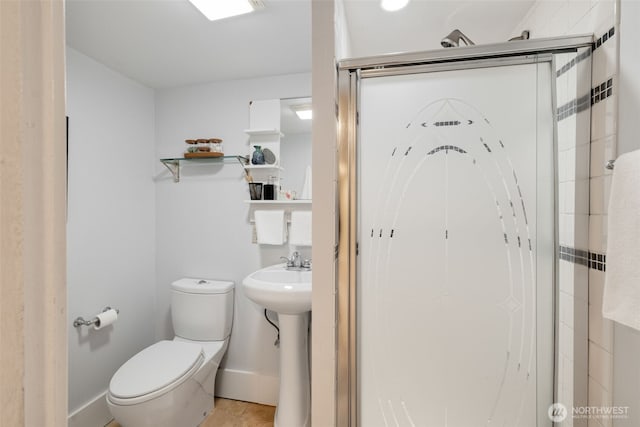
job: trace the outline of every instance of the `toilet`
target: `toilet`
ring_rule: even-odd
[[[173,327],[176,335],[173,340],[160,341],[139,352],[122,365],[112,377],[107,394],[107,404],[112,415],[122,427],[197,427],[213,409],[215,380],[218,367],[227,347],[232,324],[233,312],[234,282],[185,278],[171,284],[171,310]]]

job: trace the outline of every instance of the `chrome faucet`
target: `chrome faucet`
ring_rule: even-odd
[[[286,266],[287,270],[311,270],[311,260],[307,259],[302,259],[298,251],[296,251],[291,255],[291,259],[283,256],[279,258],[286,261]]]

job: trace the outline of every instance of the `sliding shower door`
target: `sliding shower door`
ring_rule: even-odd
[[[357,418],[359,426],[477,427],[481,426],[534,427],[552,425],[545,412],[553,400],[554,164],[551,62],[528,57],[517,60],[474,63],[359,78],[352,88],[357,94],[359,120],[355,153],[357,267],[355,297]]]

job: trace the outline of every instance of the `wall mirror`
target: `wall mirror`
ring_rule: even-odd
[[[281,174],[281,188],[295,191],[298,199],[311,198],[303,193],[305,178],[308,168],[310,172],[312,157],[312,118],[305,118],[305,112],[310,115],[311,103],[311,97],[281,99],[281,131],[284,135],[281,139],[281,164],[284,170]]]

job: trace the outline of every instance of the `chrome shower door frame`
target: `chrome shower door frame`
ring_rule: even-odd
[[[337,344],[336,367],[336,427],[358,427],[357,362],[357,333],[356,310],[358,242],[357,237],[357,210],[358,204],[357,181],[357,151],[359,116],[359,101],[360,81],[366,78],[513,65],[529,63],[553,62],[553,53],[573,52],[580,48],[591,47],[593,36],[578,36],[519,41],[513,42],[415,53],[386,55],[340,61],[338,69],[338,227],[339,232],[338,249],[337,294],[336,298],[337,312],[336,339]],[[553,327],[555,332],[554,345],[557,349],[557,327],[558,321],[557,296],[558,256],[554,253],[554,275]],[[558,219],[557,182],[557,159],[554,159],[553,169],[555,174],[554,217]],[[554,115],[554,158],[557,151],[556,119]],[[554,368],[553,388],[555,393],[557,382],[557,369]],[[554,251],[558,249],[557,222],[555,232]],[[552,105],[555,111],[555,98]],[[552,77],[551,84],[556,82]]]

